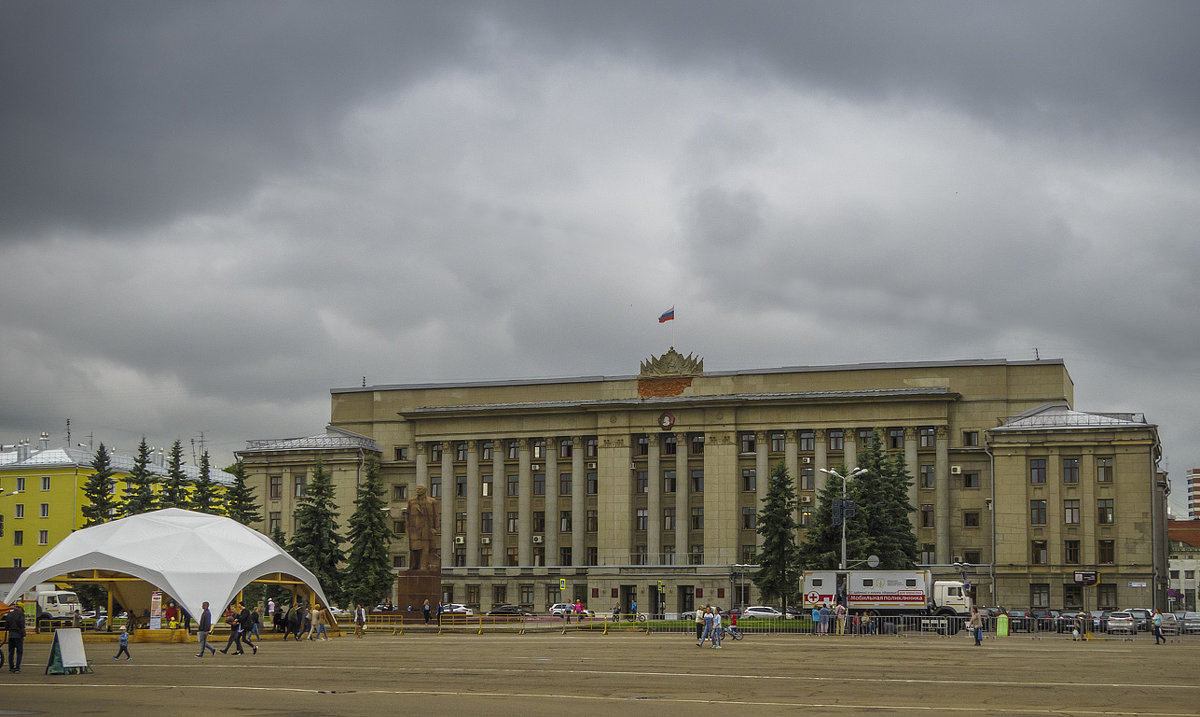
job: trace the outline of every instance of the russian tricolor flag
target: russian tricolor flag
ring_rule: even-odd
[[[674,307],[672,307],[666,311],[662,313],[658,319],[659,323],[663,323],[667,321],[673,320],[675,318],[674,311]]]

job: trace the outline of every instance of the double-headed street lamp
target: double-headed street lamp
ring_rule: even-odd
[[[849,472],[848,475],[844,476],[834,470],[822,468],[821,472],[834,476],[840,479],[842,483],[842,502],[841,504],[843,512],[847,506],[846,497],[847,483],[849,479],[867,472],[867,468],[856,467]],[[847,570],[846,516],[844,511],[841,518],[841,561],[839,570]]]

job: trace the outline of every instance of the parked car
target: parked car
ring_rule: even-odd
[[[1152,611],[1147,609],[1132,608],[1124,611],[1129,613],[1134,618],[1137,625],[1137,630],[1143,632],[1150,632],[1152,625]]]
[[[1103,632],[1107,630],[1107,624],[1108,612],[1098,610],[1094,610],[1089,612],[1089,615],[1092,621],[1092,632]]]
[[[1189,611],[1184,613],[1183,617],[1179,622],[1179,628],[1183,634],[1191,634],[1200,633],[1200,612],[1193,612]]]
[[[467,616],[472,616],[473,612],[470,608],[463,604],[449,603],[444,606],[443,611],[445,613]]]
[[[1032,631],[1034,628],[1034,619],[1029,610],[1021,609],[1009,609],[1007,613],[1009,620],[1009,632],[1026,631]]]
[[[1029,611],[1034,622],[1034,630],[1041,632],[1049,632],[1055,630],[1056,623],[1059,612],[1054,610],[1038,609]]]
[[[489,616],[532,616],[533,613],[525,610],[519,606],[508,604],[495,606],[486,614]]]
[[[784,611],[785,617],[791,619],[803,619],[811,617],[811,610],[807,610],[793,605],[788,605]]]
[[[1069,633],[1076,629],[1077,625],[1078,617],[1080,613],[1076,611],[1065,611],[1058,614],[1055,623],[1054,631],[1058,633]]]
[[[1168,612],[1162,614],[1162,631],[1164,635],[1177,635],[1181,634],[1181,625],[1177,616],[1173,613]]]
[[[1131,635],[1136,635],[1137,629],[1137,620],[1131,612],[1127,611],[1109,613],[1107,621],[1107,631],[1110,633],[1127,633]]]
[[[741,613],[740,617],[745,618],[759,618],[776,619],[784,617],[784,614],[775,608],[768,606],[751,606],[744,609]]]

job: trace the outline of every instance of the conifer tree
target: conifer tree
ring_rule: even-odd
[[[199,469],[199,476],[195,483],[192,498],[193,509],[203,513],[219,515],[223,514],[221,502],[216,483],[211,479],[211,466],[208,452],[206,451],[201,455]]]
[[[262,522],[262,515],[259,510],[253,487],[248,484],[248,478],[244,462],[240,460],[225,470],[234,476],[234,482],[225,489],[225,508],[227,516],[246,526]],[[277,541],[283,548],[285,543]]]
[[[115,495],[116,482],[111,465],[111,458],[105,445],[101,443],[91,463],[94,472],[90,475],[84,486],[84,491],[87,502],[81,509],[85,521],[82,527],[89,527],[104,523],[117,517],[118,501]]]
[[[358,487],[355,503],[356,507],[348,522],[349,527],[348,538],[351,544],[346,572],[345,595],[349,605],[359,604],[374,605],[386,595],[395,578],[391,570],[389,549],[391,535],[385,510],[384,490],[379,473],[379,463],[376,456],[368,456],[365,461],[364,478]]]
[[[272,531],[270,536],[275,543],[282,549],[287,550],[288,548],[288,543],[280,525],[276,525]]]
[[[913,508],[909,502],[908,491],[911,481],[901,450],[889,454],[881,449],[881,435],[876,433],[875,440],[858,454],[858,465],[864,470],[851,481],[849,490],[856,507],[856,514],[847,524],[848,552],[853,559],[862,560],[873,554],[880,559],[879,569],[908,569],[915,566],[918,555],[915,534],[909,517]]]
[[[126,487],[122,509],[123,515],[128,516],[144,513],[156,510],[160,507],[158,497],[154,490],[157,479],[150,469],[151,455],[144,436],[140,443],[129,477],[125,479]]]
[[[334,501],[332,480],[319,459],[314,466],[312,479],[308,484],[295,512],[296,528],[289,549],[290,553],[316,576],[328,598],[334,601],[340,600],[342,587],[339,566],[345,558],[341,547],[343,540],[337,531],[338,508]]]
[[[770,476],[767,493],[757,517],[757,533],[762,536],[762,547],[756,559],[760,566],[753,579],[765,599],[779,598],[785,610],[798,591],[799,550],[796,543],[797,523],[795,516],[797,508],[797,499],[792,479],[784,463],[780,461]]]
[[[168,460],[167,475],[163,488],[161,503],[163,508],[179,508],[187,510],[191,508],[191,499],[188,493],[186,476],[183,469],[183,452],[181,440],[177,439],[172,446]]]
[[[829,475],[824,486],[817,496],[817,502],[806,534],[799,547],[799,557],[802,570],[836,569],[840,562],[841,527],[832,525],[832,500],[842,498],[842,480],[837,476]],[[844,473],[844,465],[839,473]]]

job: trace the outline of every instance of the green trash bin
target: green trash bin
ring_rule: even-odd
[[[1006,614],[1002,614],[997,617],[996,624],[996,637],[1006,637],[1009,633],[1009,618]]]

